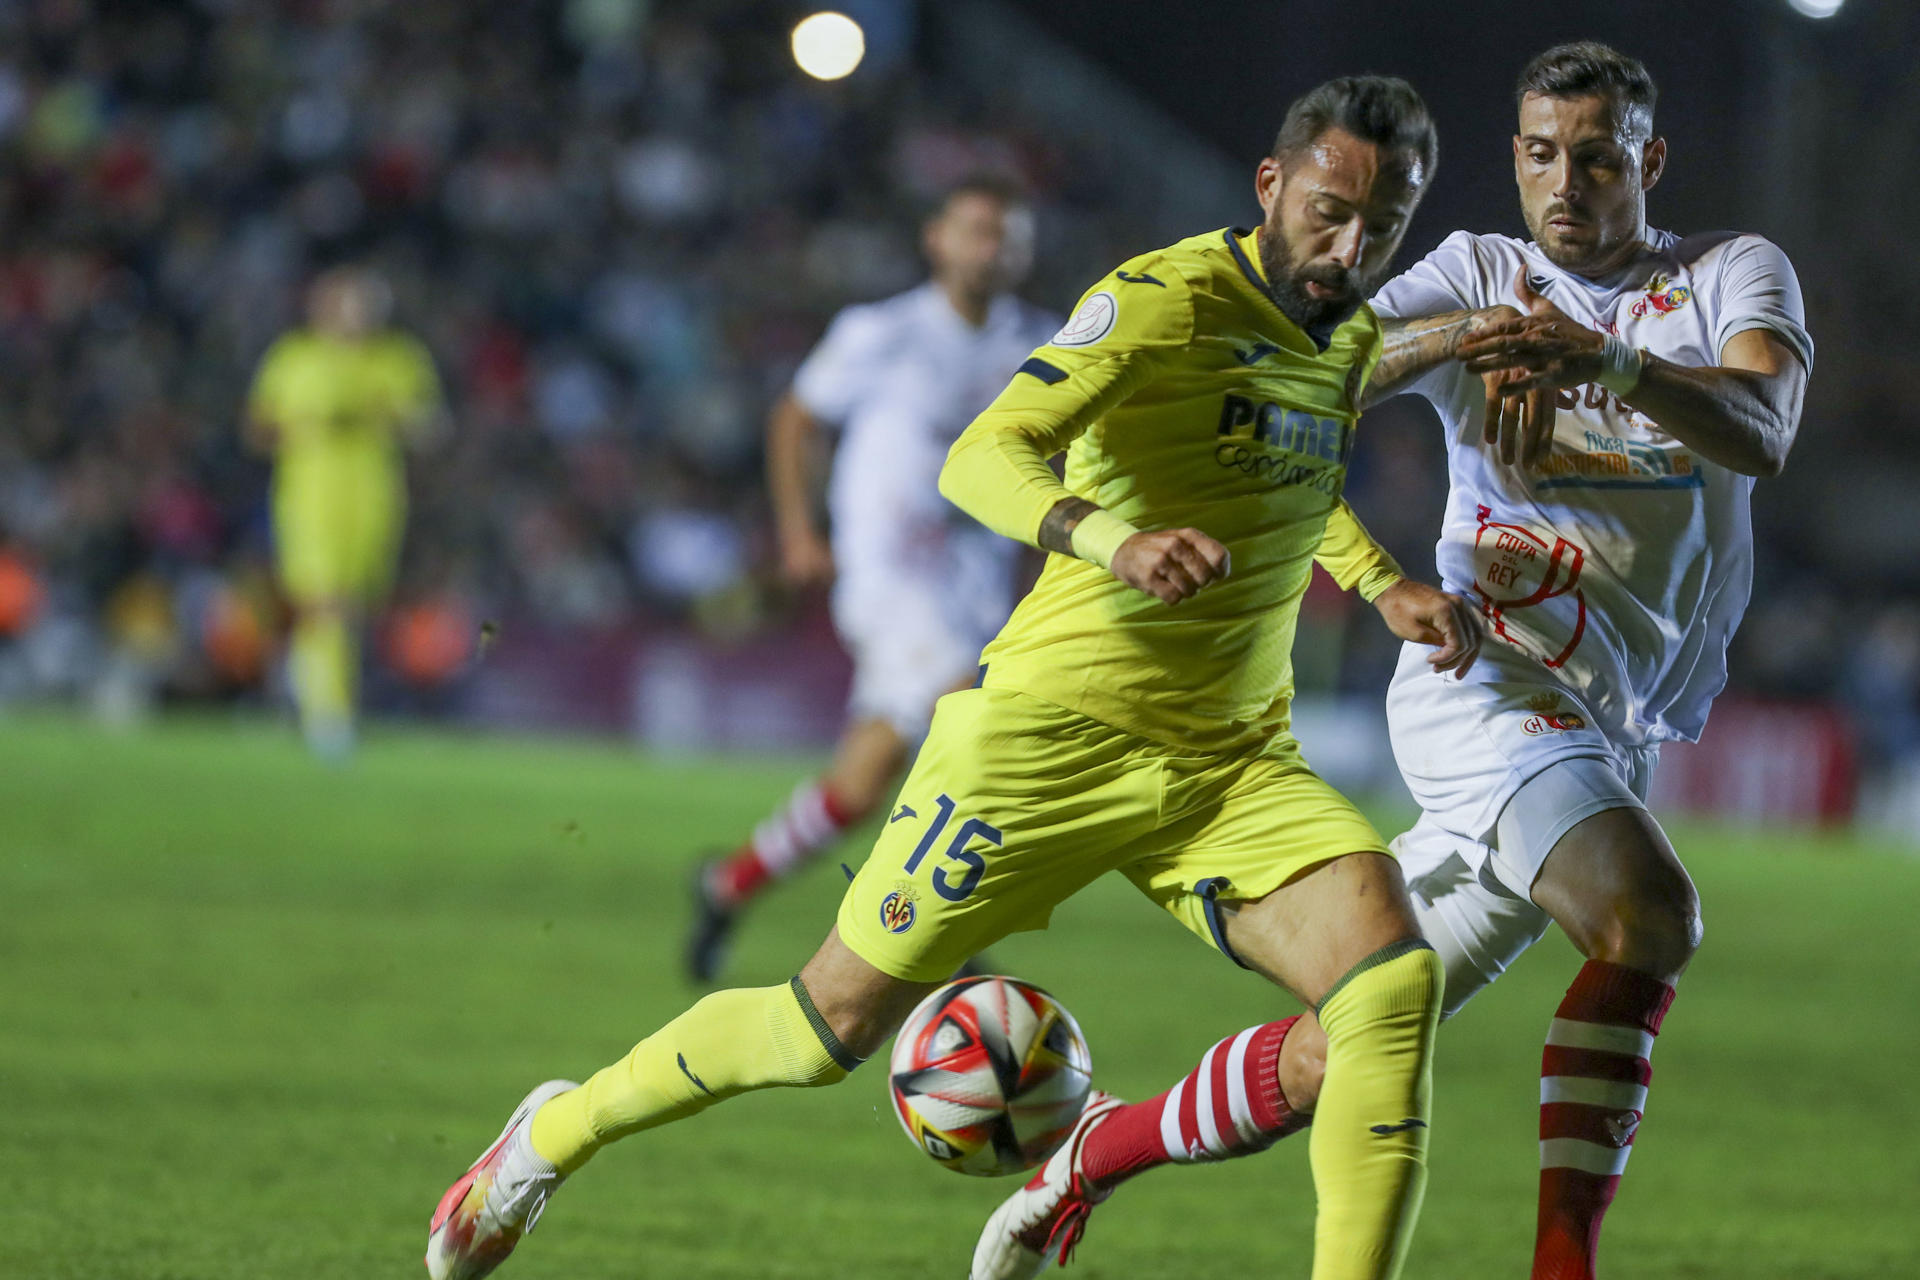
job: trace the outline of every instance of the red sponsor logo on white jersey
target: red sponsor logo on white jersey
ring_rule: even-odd
[[[1520,525],[1492,521],[1490,508],[1481,504],[1477,509],[1475,592],[1496,635],[1524,649],[1534,652],[1549,669],[1563,666],[1585,634],[1586,606],[1579,582],[1585,558],[1585,550],[1561,536],[1549,538]],[[1557,653],[1540,652],[1509,629],[1506,616],[1511,611],[1533,607],[1570,593],[1576,604],[1576,620],[1569,639]]]

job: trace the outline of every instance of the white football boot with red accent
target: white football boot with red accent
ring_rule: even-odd
[[[1090,1211],[1111,1193],[1093,1190],[1082,1174],[1081,1152],[1089,1132],[1125,1103],[1104,1091],[1092,1090],[1082,1114],[1063,1145],[1025,1185],[1011,1195],[990,1217],[976,1246],[969,1280],[1032,1280],[1056,1260],[1064,1265],[1083,1233]]]
[[[579,1086],[570,1081],[552,1080],[537,1087],[518,1105],[498,1139],[443,1195],[432,1218],[424,1265],[433,1280],[478,1280],[492,1272],[534,1226],[549,1199],[563,1179],[553,1165],[535,1152],[530,1141],[531,1121],[536,1111],[549,1099]]]

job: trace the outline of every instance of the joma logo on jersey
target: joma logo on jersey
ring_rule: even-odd
[[[1217,436],[1244,439],[1337,464],[1346,463],[1352,437],[1351,425],[1339,419],[1322,417],[1269,402],[1259,402],[1236,395],[1224,396]]]

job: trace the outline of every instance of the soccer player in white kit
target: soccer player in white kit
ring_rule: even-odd
[[[1393,749],[1423,817],[1395,843],[1423,930],[1447,967],[1446,1012],[1457,1010],[1557,922],[1587,959],[1550,1023],[1543,1059],[1538,1224],[1532,1280],[1592,1280],[1602,1217],[1615,1194],[1646,1105],[1652,1044],[1702,932],[1695,886],[1644,801],[1661,743],[1696,740],[1726,676],[1726,648],[1748,601],[1752,562],[1749,501],[1755,477],[1779,474],[1797,429],[1812,354],[1798,283],[1785,254],[1760,236],[1722,231],[1684,236],[1647,227],[1644,204],[1666,165],[1666,144],[1651,131],[1656,86],[1640,62],[1586,41],[1545,51],[1521,73],[1513,163],[1531,240],[1458,232],[1373,298],[1387,337],[1371,400],[1409,390],[1430,400],[1445,423],[1451,489],[1436,558],[1446,589],[1478,600],[1490,637],[1465,677],[1435,674],[1415,645],[1404,652],[1386,701]],[[1288,1037],[1280,1084],[1295,1112],[1309,1111],[1318,1086],[1320,1040],[1308,1018]]]
[[[1061,319],[1010,294],[1031,265],[1034,222],[1010,186],[991,178],[967,180],[950,190],[924,228],[923,243],[932,278],[907,293],[840,311],[771,414],[767,440],[768,476],[784,579],[796,589],[832,583],[832,618],[855,666],[846,727],[826,773],[804,782],[733,854],[702,865],[695,882],[695,922],[686,953],[689,972],[703,983],[716,977],[738,912],[760,889],[804,864],[890,796],[941,695],[975,683],[980,651],[1005,622],[1012,608],[1020,547],[971,520],[939,495],[938,476],[953,441],[1059,326]],[[830,536],[821,530],[815,514],[813,465],[818,435],[827,428],[839,431],[828,490]]]

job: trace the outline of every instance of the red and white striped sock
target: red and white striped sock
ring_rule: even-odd
[[[1083,1177],[1103,1192],[1139,1173],[1162,1164],[1219,1161],[1260,1151],[1310,1123],[1311,1117],[1293,1113],[1279,1085],[1279,1055],[1284,1038],[1298,1017],[1250,1028],[1213,1045],[1193,1072],[1157,1097],[1121,1108],[1091,1130],[1081,1153]]]
[[[709,880],[713,889],[728,905],[740,905],[771,881],[781,878],[832,842],[859,816],[819,780],[800,783],[786,803],[757,827],[748,842],[712,869]]]
[[[1593,1280],[1601,1221],[1620,1183],[1645,1106],[1653,1042],[1675,993],[1672,987],[1638,971],[1602,961],[1588,961],[1570,987],[1549,1030],[1542,1062],[1538,1228],[1531,1280]]]

